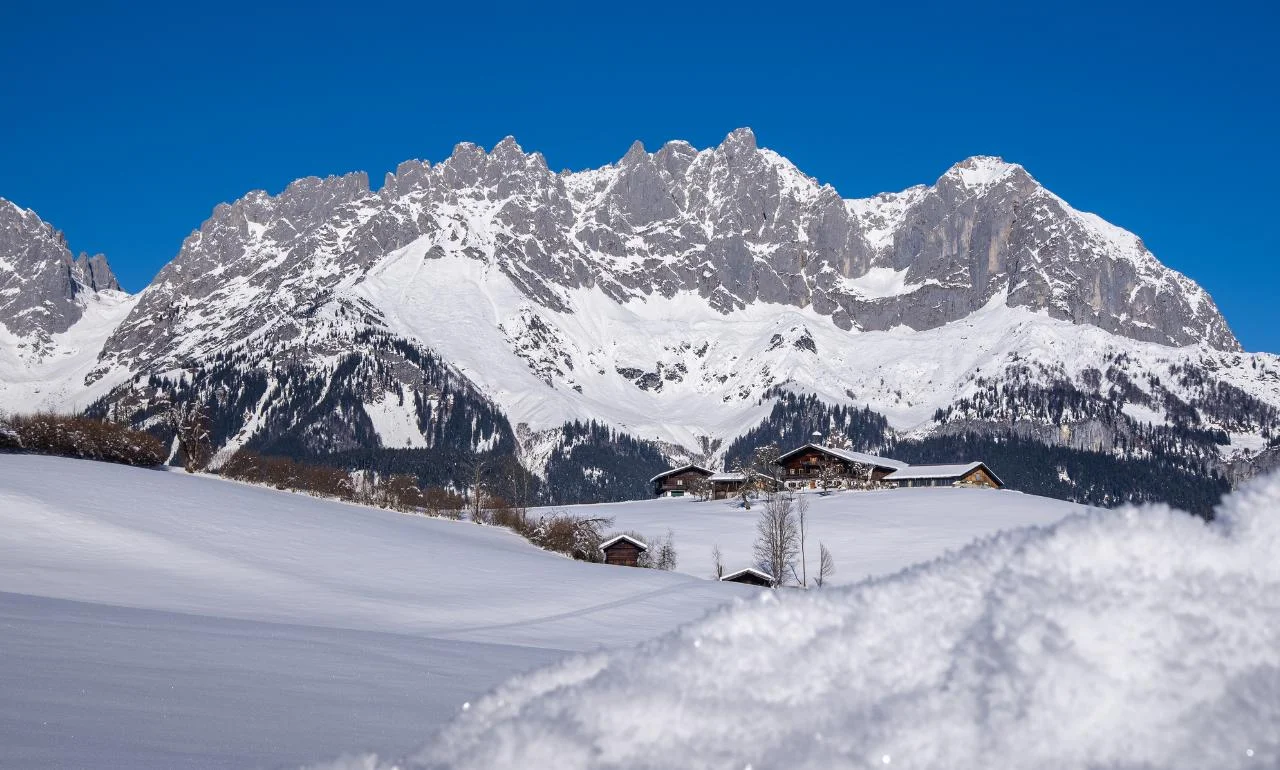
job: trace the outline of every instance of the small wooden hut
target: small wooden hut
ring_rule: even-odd
[[[754,568],[746,568],[721,577],[721,581],[726,582],[732,582],[769,588],[773,587],[775,582],[774,578],[769,574]]]
[[[599,547],[603,553],[607,564],[621,566],[637,567],[640,555],[648,549],[648,545],[625,534],[616,536],[602,543]]]

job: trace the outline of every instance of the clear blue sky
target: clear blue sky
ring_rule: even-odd
[[[848,198],[932,181],[954,162],[974,154],[994,154],[1019,163],[1066,200],[1139,234],[1164,262],[1188,274],[1211,292],[1248,349],[1280,351],[1277,118],[1280,71],[1275,52],[1278,16],[1269,4],[1096,4],[874,3],[865,7],[792,3],[699,10],[694,2],[549,9],[462,2],[395,7],[371,1],[298,10],[230,3],[159,5],[9,4],[0,16],[0,68],[6,83],[0,127],[0,194],[34,210],[67,233],[72,250],[104,251],[129,290],[141,289],[215,206],[259,187],[276,193],[295,177],[367,170],[375,185],[404,158],[444,159],[458,140],[491,146],[509,133],[557,168],[582,168],[616,161],[637,137],[653,148],[674,137],[708,147],[737,126],[753,126],[760,140]]]

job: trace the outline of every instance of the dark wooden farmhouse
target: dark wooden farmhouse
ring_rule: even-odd
[[[711,498],[717,500],[727,499],[737,495],[741,492],[744,485],[750,480],[755,490],[762,491],[775,491],[781,486],[781,482],[776,478],[757,472],[744,473],[738,472],[717,472],[708,478],[711,485]]]
[[[599,546],[605,557],[605,563],[612,565],[634,567],[638,566],[638,561],[641,554],[648,550],[648,546],[644,543],[627,535],[619,535],[605,541]]]
[[[788,488],[797,489],[805,488],[814,489],[820,488],[825,480],[829,488],[841,488],[866,485],[882,482],[889,474],[909,466],[905,462],[845,449],[839,449],[812,442],[779,456],[775,462],[781,468],[780,478]]]
[[[733,582],[769,588],[772,588],[775,582],[772,576],[760,570],[752,568],[746,568],[721,577],[721,581],[726,582]]]
[[[884,477],[885,482],[901,487],[926,487],[955,486],[1000,489],[1005,485],[981,460],[965,464],[939,465],[919,465],[907,466]]]
[[[690,464],[661,473],[650,480],[655,497],[677,497],[692,494],[702,486],[707,483],[713,472],[700,466]]]

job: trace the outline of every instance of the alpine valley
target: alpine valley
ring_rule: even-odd
[[[202,403],[210,416],[217,464],[239,448],[343,467],[415,472],[424,483],[463,486],[474,457],[518,459],[540,499],[554,504],[645,496],[648,478],[674,461],[733,464],[761,444],[800,444],[813,431],[847,436],[854,447],[914,462],[984,459],[1015,489],[1096,504],[1155,499],[1207,513],[1225,489],[1280,462],[1280,357],[1244,352],[1210,297],[1193,281],[1161,264],[1138,237],[1068,205],[1017,165],[988,156],[964,159],[931,184],[865,199],[844,199],[739,128],[710,150],[672,141],[652,154],[636,142],[619,162],[599,169],[556,173],[508,137],[490,151],[461,143],[443,163],[405,162],[374,191],[363,173],[297,180],[276,196],[258,190],[215,210],[146,289],[133,296],[121,292],[103,257],[73,257],[60,233],[17,204],[0,203],[0,409],[86,411],[172,437],[164,405]]]

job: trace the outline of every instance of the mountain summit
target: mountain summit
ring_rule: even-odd
[[[815,394],[825,404],[867,407],[883,416],[898,437],[961,431],[1016,431],[1025,438],[1097,451],[1150,452],[1151,438],[1134,439],[1135,431],[1200,430],[1195,461],[1213,468],[1266,446],[1280,395],[1272,356],[1246,356],[1211,299],[1194,281],[1162,265],[1136,236],[1066,204],[1018,165],[982,155],[956,163],[931,185],[850,200],[806,175],[743,127],[706,150],[675,140],[652,152],[634,142],[618,162],[598,169],[557,173],[509,136],[489,151],[463,142],[443,162],[405,161],[374,191],[363,173],[297,180],[276,196],[259,190],[216,208],[112,330],[85,382],[110,405],[144,414],[157,386],[167,399],[203,398],[226,410],[218,435],[226,451],[245,445],[296,455],[434,447],[447,414],[486,428],[453,433],[457,451],[506,445],[540,473],[562,425],[594,420],[626,435],[659,442],[667,456],[720,456],[730,440],[762,421],[780,392]],[[26,240],[47,242],[37,226]]]

